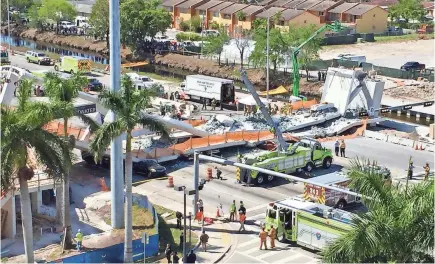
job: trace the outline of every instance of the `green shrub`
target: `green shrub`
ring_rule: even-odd
[[[201,32],[202,28],[201,18],[198,16],[194,16],[191,20],[191,31],[193,31],[199,33]]]
[[[189,31],[190,29],[190,20],[186,20],[188,21],[182,21],[180,24],[180,29],[183,31]]]
[[[210,24],[210,28],[214,30],[218,30],[219,28],[219,24],[215,21],[214,21]]]
[[[193,41],[197,41],[201,40],[201,37],[197,34],[193,32],[181,32],[176,35],[176,40],[180,42],[183,41],[189,40]]]

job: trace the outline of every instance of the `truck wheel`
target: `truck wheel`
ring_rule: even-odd
[[[270,175],[268,175],[267,180],[268,182],[272,182],[274,180],[274,176]]]
[[[59,68],[56,64],[54,67],[55,71],[59,71]]]
[[[257,183],[258,185],[262,185],[265,181],[265,175],[261,173],[259,173],[256,178]]]
[[[331,167],[332,162],[332,158],[328,157],[324,159],[323,164],[323,168],[328,169]]]
[[[304,170],[310,173],[314,168],[314,164],[311,162],[307,163],[307,164],[304,169],[306,169]]]
[[[341,199],[342,200],[339,200],[335,207],[339,209],[344,209],[344,208],[346,205],[347,204],[345,200]]]

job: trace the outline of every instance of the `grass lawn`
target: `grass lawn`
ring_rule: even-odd
[[[420,39],[418,34],[405,34],[407,35],[397,36],[380,36],[376,37],[375,35],[375,41],[378,42],[392,42],[407,41],[418,40]],[[425,34],[424,36],[425,38],[423,39],[432,39],[434,38],[434,34]]]
[[[167,244],[171,244],[172,249],[177,251],[178,255],[182,258],[182,248],[179,243],[180,241],[180,235],[182,231],[176,228],[176,224],[167,223],[166,221],[176,218],[175,212],[166,208],[154,204],[154,208],[155,208],[159,217],[159,223],[160,245],[159,250],[163,255]],[[192,232],[191,241],[191,246],[192,248],[197,244],[198,238],[194,232]],[[166,213],[171,213],[168,217],[164,218],[161,216]],[[187,242],[188,243],[190,237],[186,236]],[[186,233],[189,234],[189,232]]]
[[[156,234],[156,227],[154,223],[152,214],[147,209],[143,208],[136,204],[133,204],[132,208],[133,230],[133,235],[140,238],[145,231],[149,236]],[[104,220],[109,226],[111,223],[111,219],[110,210],[104,215]],[[124,232],[124,229],[120,229],[113,232]],[[106,205],[109,209],[110,209],[110,205]]]

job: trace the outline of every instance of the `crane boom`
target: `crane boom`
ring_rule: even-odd
[[[299,96],[300,80],[299,68],[299,64],[297,58],[298,55],[300,51],[304,46],[321,33],[326,30],[330,30],[335,32],[339,32],[347,27],[342,26],[339,21],[335,21],[331,24],[326,24],[318,29],[317,31],[313,33],[310,37],[297,47],[293,49],[292,54],[293,77],[293,96]]]
[[[279,145],[279,147],[282,151],[286,152],[288,148],[288,144],[287,143],[284,139],[282,134],[279,128],[279,126],[274,123],[273,120],[268,111],[261,100],[252,84],[248,78],[247,75],[246,71],[242,68],[240,70],[241,75],[241,79],[248,89],[251,94],[255,100],[261,111],[266,120],[269,124],[274,130],[274,132],[277,137]]]

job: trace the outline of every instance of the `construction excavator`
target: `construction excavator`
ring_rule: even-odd
[[[303,138],[297,143],[290,145],[286,142],[278,125],[273,120],[268,110],[261,100],[249,79],[245,70],[241,68],[241,79],[255,100],[261,112],[274,133],[278,141],[278,148],[274,151],[266,151],[258,153],[245,155],[244,157],[240,157],[241,162],[249,165],[272,170],[289,174],[303,169],[309,173],[316,167],[321,166],[328,169],[332,163],[332,151],[323,147],[317,140],[309,138]],[[249,184],[254,180],[256,184],[260,185],[273,180],[274,176],[268,175],[245,169],[237,168],[237,176],[240,182],[246,182]]]

